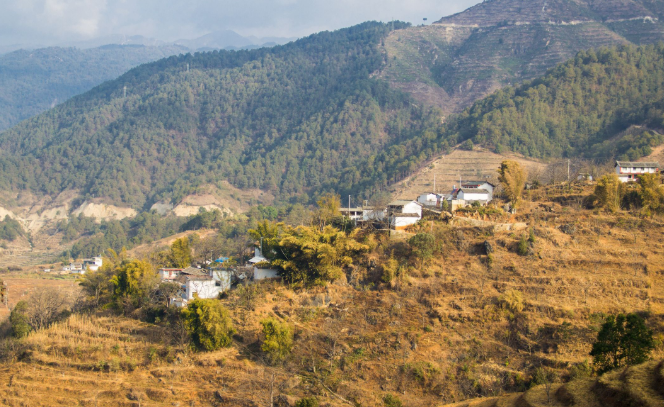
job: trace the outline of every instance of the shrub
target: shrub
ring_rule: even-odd
[[[265,338],[261,346],[261,350],[267,353],[268,357],[273,364],[283,361],[291,352],[293,344],[293,336],[291,328],[286,324],[279,321],[274,318],[268,318],[260,322],[262,327]]]
[[[524,301],[523,294],[517,290],[511,289],[504,292],[499,298],[500,303],[506,308],[515,313],[523,311],[524,307]]]
[[[583,362],[573,365],[570,369],[569,375],[571,380],[586,378],[592,375],[592,367],[588,361],[589,360],[584,360]]]
[[[596,198],[598,202],[598,205],[609,211],[613,212],[620,209],[621,189],[621,183],[616,174],[612,174],[604,176],[598,180],[593,194]]]
[[[417,256],[422,261],[421,266],[427,260],[432,257],[434,252],[435,246],[435,239],[433,235],[426,233],[419,233],[408,240],[409,245],[412,247]]]
[[[645,321],[637,314],[620,314],[616,316],[608,316],[597,336],[597,340],[593,345],[590,354],[593,358],[595,367],[600,374],[622,366],[639,364],[648,360],[650,353],[654,348],[653,332],[645,325]]]
[[[199,350],[205,350],[209,351],[231,346],[232,341],[232,335],[236,332],[232,326],[231,318],[228,311],[223,307],[219,301],[212,299],[195,299],[188,304],[187,308],[182,311],[185,327],[192,340],[192,344]]]
[[[30,333],[31,327],[28,322],[28,303],[25,301],[19,301],[11,312],[10,317],[10,322],[12,331],[12,335],[17,338],[21,338],[26,336]]]
[[[391,256],[386,262],[386,263],[382,265],[383,272],[381,278],[382,281],[389,284],[393,281],[397,274],[399,266],[398,261]]]
[[[529,248],[528,240],[526,239],[525,235],[522,235],[522,236],[518,243],[517,249],[517,253],[522,256],[526,256],[528,254]]]
[[[385,407],[402,407],[403,405],[402,401],[396,396],[390,394],[386,394],[383,398],[383,403]]]
[[[295,407],[318,407],[319,405],[318,401],[316,398],[312,397],[307,397],[299,400],[295,403]]]

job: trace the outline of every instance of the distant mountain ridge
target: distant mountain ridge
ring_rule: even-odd
[[[78,94],[82,93],[107,80],[114,79],[135,66],[173,55],[189,52],[186,48],[179,46],[107,45],[102,47],[88,49],[62,48],[54,47],[28,51],[24,50],[16,51],[0,56],[0,132],[61,103]]]

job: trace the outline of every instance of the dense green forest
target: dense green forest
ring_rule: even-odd
[[[86,49],[52,47],[34,50],[20,50],[0,56],[0,131],[7,129],[21,121],[34,116],[74,96],[89,90],[107,80],[116,78],[130,69],[141,64],[157,60],[172,55],[187,52],[186,48],[178,46],[107,45],[102,47]]]
[[[0,135],[0,189],[26,189],[52,195],[66,189],[79,189],[85,197],[106,197],[109,201],[144,209],[158,201],[177,201],[201,185],[228,181],[238,188],[258,188],[275,194],[278,206],[288,202],[308,202],[326,190],[365,198],[408,175],[425,162],[467,140],[502,151],[507,149],[536,158],[583,156],[604,160],[615,157],[634,159],[649,153],[652,147],[661,143],[664,45],[628,46],[579,52],[575,58],[549,71],[543,78],[500,90],[442,124],[440,112],[414,103],[408,95],[391,89],[384,81],[372,77],[387,63],[380,45],[393,26],[376,23],[368,23],[334,32],[323,32],[281,47],[237,52],[220,51],[172,57],[141,66],[11,130]],[[635,132],[633,125],[646,126]]]
[[[478,102],[448,123],[441,138],[453,141],[471,139],[474,143],[492,146],[498,152],[508,149],[532,157],[542,158],[582,156],[599,159],[624,158],[635,159],[650,153],[652,147],[662,143],[662,136],[647,129],[659,132],[664,126],[664,43],[655,45],[605,48],[580,52],[575,58],[550,70],[544,77],[515,87],[505,88]],[[620,134],[632,126],[646,126],[644,130],[636,134]]]
[[[2,175],[0,189],[26,189],[49,194],[75,188],[90,196],[104,196],[114,202],[144,208],[159,200],[177,200],[199,185],[227,180],[238,188],[258,188],[272,192],[282,201],[296,197],[302,200],[328,189],[352,189],[361,177],[357,170],[372,154],[411,139],[429,128],[436,129],[440,123],[437,111],[413,104],[407,95],[393,90],[384,82],[370,77],[386,63],[380,45],[393,25],[367,23],[334,32],[325,32],[279,47],[247,51],[219,51],[172,57],[136,68],[126,74],[0,135]],[[394,29],[404,28],[406,24],[394,24]],[[128,96],[123,98],[124,85]]]

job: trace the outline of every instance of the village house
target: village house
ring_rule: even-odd
[[[462,181],[460,185],[462,189],[482,189],[488,191],[488,201],[491,201],[493,197],[493,193],[495,189],[494,185],[486,181]]]
[[[103,260],[102,257],[98,256],[99,257],[94,257],[91,259],[84,259],[83,262],[83,268],[93,272],[99,270],[103,264]]]
[[[435,193],[426,193],[421,195],[417,198],[417,202],[423,206],[428,207],[440,208],[445,198],[444,195],[439,194]]]
[[[350,217],[348,218],[357,222],[363,222],[375,220],[384,220],[385,216],[385,211],[376,209],[374,207],[366,205],[366,200],[364,205],[362,207],[340,208],[340,212],[343,216]]]
[[[451,193],[447,198],[451,212],[476,202],[481,205],[485,205],[492,201],[495,186],[489,182],[483,181],[462,181],[458,189],[455,184]]]
[[[409,226],[417,223],[422,217],[422,205],[416,201],[408,200],[397,200],[388,204],[387,211],[390,227],[394,230],[404,230]]]
[[[85,270],[83,264],[84,263],[71,263],[69,267],[69,271],[74,274],[85,274]]]
[[[621,182],[637,182],[639,176],[645,174],[654,174],[659,173],[659,163],[655,162],[638,162],[620,161],[616,161],[615,168],[617,174]]]
[[[253,280],[256,281],[267,279],[273,279],[279,277],[278,270],[274,269],[269,266],[269,262],[263,255],[259,248],[255,248],[255,256],[249,260],[247,266],[249,267],[253,267]]]
[[[362,221],[363,219],[363,208],[359,207],[352,208],[345,207],[347,208],[340,208],[340,212],[343,216],[347,217],[351,220],[358,221]]]
[[[181,275],[179,274],[184,270],[180,268],[161,268],[159,269],[158,270],[158,274],[162,281],[172,281]]]

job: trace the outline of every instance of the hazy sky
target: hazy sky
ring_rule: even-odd
[[[368,20],[389,21],[395,19],[420,24],[425,16],[431,22],[476,4],[482,0],[0,0],[0,45],[17,44],[37,44],[46,45],[89,40],[114,34],[139,35],[169,41],[184,38],[194,38],[217,30],[230,29],[246,36],[260,36],[299,37],[320,31],[341,28]]]

